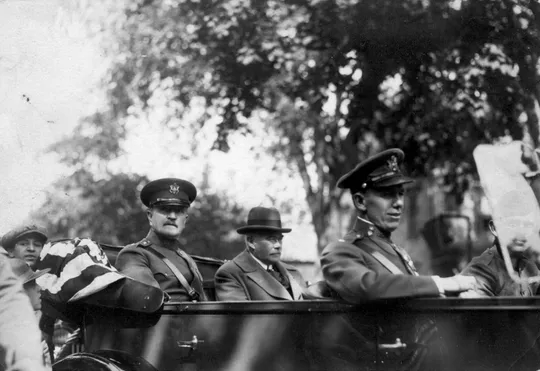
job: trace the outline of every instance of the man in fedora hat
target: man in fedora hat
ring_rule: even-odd
[[[404,158],[404,153],[399,149],[389,149],[373,156],[358,164],[353,170],[341,177],[337,183],[338,188],[349,189],[358,215],[354,227],[343,239],[329,244],[322,252],[321,265],[324,278],[328,285],[345,301],[356,303],[372,299],[406,297],[436,297],[466,291],[474,288],[476,283],[474,278],[460,275],[444,278],[436,276],[420,276],[417,272],[412,260],[407,252],[392,241],[391,234],[398,226],[404,210],[404,185],[413,180],[403,175],[399,167]]]
[[[150,227],[150,231],[146,237],[137,243],[131,244],[122,249],[116,259],[116,267],[123,273],[130,277],[163,290],[175,301],[205,301],[206,297],[203,290],[203,279],[193,259],[183,251],[179,239],[188,218],[188,209],[196,197],[197,193],[195,186],[191,183],[185,180],[174,178],[164,178],[150,182],[142,189],[140,197],[142,202],[147,208],[146,212]]]
[[[282,228],[280,214],[276,208],[256,207],[249,211],[247,225],[237,229],[237,233],[245,236],[246,250],[241,253],[233,259],[224,264],[216,273],[215,278],[216,296],[219,301],[275,300],[300,300],[302,296],[302,291],[305,286],[305,282],[297,269],[280,261],[283,235],[290,232],[291,228]]]
[[[0,245],[5,249],[10,257],[24,260],[32,269],[34,269],[44,245],[47,241],[48,237],[43,229],[35,225],[25,225],[23,226],[17,227],[7,232],[0,241]]]

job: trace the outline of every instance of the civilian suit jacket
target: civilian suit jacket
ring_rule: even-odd
[[[285,287],[280,283],[269,273],[252,257],[250,253],[246,250],[219,268],[215,276],[216,300],[224,301],[275,300],[301,300],[305,282],[297,269],[291,266],[281,262],[275,265],[281,274],[288,277],[293,295],[292,297]]]
[[[440,297],[438,288],[433,278],[426,276],[417,276],[410,274],[405,264],[392,246],[392,241],[382,233],[372,224],[362,219],[358,218],[354,227],[343,239],[330,244],[322,251],[321,266],[324,278],[330,288],[334,290],[343,300],[353,303],[384,298],[413,297]],[[372,255],[370,251],[377,251],[402,271],[403,274],[394,274],[382,263]]]
[[[479,295],[491,297],[498,296],[512,296],[516,297],[525,296],[534,296],[539,294],[540,283],[536,282],[528,283],[524,282],[520,283],[514,281],[508,273],[503,259],[496,245],[494,245],[472,260],[464,269],[461,274],[476,277],[478,283],[475,290]],[[540,272],[534,261],[524,257],[517,260],[514,268],[521,278],[525,278],[538,276]]]
[[[116,261],[116,268],[124,274],[134,279],[161,289],[171,296],[171,299],[175,301],[191,301],[191,299],[170,268],[166,265],[162,259],[147,249],[150,246],[168,258],[171,263],[181,271],[188,269],[190,274],[184,274],[184,276],[193,277],[191,281],[187,282],[200,294],[200,301],[205,301],[206,299],[203,288],[203,278],[192,258],[180,248],[180,243],[174,248],[167,248],[160,245],[159,239],[152,230],[146,238],[137,243],[129,245],[123,248],[118,255]]]

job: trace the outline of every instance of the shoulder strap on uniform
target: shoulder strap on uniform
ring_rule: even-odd
[[[401,275],[403,273],[398,267],[382,254],[379,252],[368,246],[361,247],[365,250],[384,266],[387,269],[393,274]]]
[[[152,243],[151,241],[146,238],[144,238],[144,239],[135,244],[138,248],[140,246],[145,248],[149,247]]]
[[[192,301],[196,302],[200,300],[200,296],[198,292],[189,284],[184,276],[176,266],[166,257],[161,253],[152,247],[148,245],[147,249],[160,258],[171,270],[176,277],[178,281],[181,285],[187,292]]]
[[[371,251],[370,254],[391,272],[391,273],[400,275],[404,273],[393,263],[378,251]]]
[[[362,245],[362,249],[369,253],[372,256],[387,269],[393,274],[404,274],[398,267],[382,254],[378,251],[367,245]],[[352,238],[353,242],[364,237],[361,235],[353,235],[349,234],[343,239],[339,241],[342,242],[348,243],[358,248],[359,247],[349,242]]]

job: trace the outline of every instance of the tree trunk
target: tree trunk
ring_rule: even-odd
[[[344,235],[350,227],[350,218],[352,211],[352,207],[344,207],[340,206],[340,198],[337,196],[331,196],[326,206],[327,212],[323,215],[317,207],[310,206],[314,228],[317,238],[317,249],[319,253],[331,242],[343,237]]]

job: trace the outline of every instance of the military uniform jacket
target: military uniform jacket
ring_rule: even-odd
[[[354,227],[343,239],[329,244],[322,252],[321,261],[321,266],[324,278],[330,288],[337,292],[342,299],[352,303],[385,298],[412,297],[439,297],[440,293],[435,281],[430,276],[419,276],[413,275],[409,272],[405,263],[392,246],[392,241],[381,233],[372,223],[358,218]],[[400,270],[404,274],[394,274],[382,263],[371,254],[372,251],[377,251]]]
[[[128,245],[121,250],[116,260],[116,268],[123,273],[130,277],[147,284],[160,288],[172,297],[170,298],[175,301],[192,301],[188,294],[169,267],[165,263],[162,259],[147,249],[150,246],[157,251],[161,253],[171,261],[180,271],[193,288],[198,292],[202,301],[206,300],[203,289],[203,279],[195,263],[191,257],[181,249],[179,243],[171,247],[164,247],[157,235],[151,230],[146,238],[136,243]]]
[[[275,300],[301,300],[303,290],[305,283],[299,271],[295,268],[282,262],[275,264],[280,273],[288,278],[293,296],[291,296],[285,287],[280,283],[269,273],[252,257],[250,253],[246,250],[220,267],[215,275],[216,300],[223,301]]]
[[[518,283],[513,280],[508,273],[503,259],[496,246],[492,246],[480,255],[472,259],[470,263],[465,267],[461,274],[476,277],[477,281],[476,292],[481,295],[490,297],[497,296],[534,296],[538,294],[540,283]],[[539,270],[534,262],[526,258],[521,258],[516,261],[514,268],[521,278],[526,278],[536,276],[540,274]]]

